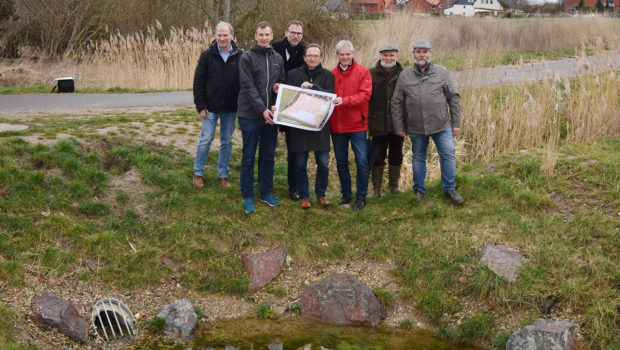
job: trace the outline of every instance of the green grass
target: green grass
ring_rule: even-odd
[[[79,87],[75,89],[75,93],[135,93],[158,92],[185,91],[191,91],[191,89],[173,89],[169,88],[157,89],[139,89],[116,87],[105,89],[98,87]],[[50,93],[54,85],[50,86],[39,84],[38,85],[28,86],[0,86],[0,94],[9,94]]]
[[[14,350],[33,349],[37,349],[33,346],[25,346],[19,343],[16,336],[16,330],[13,321],[16,317],[16,315],[4,302],[0,302],[0,347],[5,350]]]
[[[45,116],[32,120],[28,133],[65,133],[75,136],[49,145],[32,145],[14,136],[0,137],[0,191],[0,244],[0,282],[10,286],[23,286],[26,270],[38,270],[42,277],[60,276],[132,289],[156,285],[176,275],[185,288],[203,292],[247,296],[247,281],[240,259],[241,253],[256,246],[282,246],[296,260],[308,262],[366,260],[393,261],[392,275],[400,285],[396,293],[374,289],[384,306],[394,305],[396,297],[411,304],[444,336],[461,343],[503,344],[506,334],[517,328],[503,329],[504,320],[541,318],[537,306],[550,295],[562,297],[555,309],[580,320],[588,347],[610,347],[617,338],[620,274],[616,265],[620,258],[620,224],[616,213],[620,212],[620,140],[614,139],[559,147],[554,177],[541,176],[542,150],[505,156],[490,165],[475,163],[460,165],[456,184],[467,203],[456,209],[444,198],[439,180],[429,181],[425,201],[416,200],[410,190],[401,195],[388,194],[371,202],[360,213],[339,205],[302,211],[296,203],[284,199],[287,192],[285,150],[281,143],[277,150],[274,193],[284,201],[277,209],[257,203],[257,213],[246,216],[238,190],[240,155],[238,146],[233,151],[230,177],[233,189],[221,190],[214,176],[205,178],[207,187],[199,191],[191,186],[193,158],[184,151],[131,137],[93,135],[96,129],[112,126],[123,127],[134,121],[155,122],[166,120],[181,125],[196,121],[195,111],[181,110],[168,113],[115,115],[79,119]],[[507,283],[478,262],[484,243],[506,245],[524,252],[528,258],[515,283]],[[113,180],[131,170],[138,172],[143,193],[130,194],[127,189],[116,189]],[[332,170],[327,196],[334,204],[339,198],[337,174]],[[83,266],[84,259],[100,261],[100,269],[91,272]],[[286,291],[277,284],[269,288],[278,297],[285,297]],[[467,299],[475,299],[485,308],[464,306]],[[93,145],[78,140],[77,134],[86,135]],[[211,152],[209,165],[217,159],[217,152]],[[459,325],[452,320],[463,313],[464,317]],[[262,307],[260,315],[269,315],[268,307]],[[5,338],[0,345],[13,344]]]
[[[270,305],[266,303],[264,303],[257,305],[254,309],[254,316],[258,318],[269,319],[278,319],[279,315],[275,312],[272,310]]]

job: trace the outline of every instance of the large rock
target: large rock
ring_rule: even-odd
[[[165,335],[176,340],[185,341],[191,340],[191,334],[196,327],[198,318],[193,305],[188,299],[179,299],[170,304],[163,307],[156,312],[156,317],[164,319],[166,321],[164,331]]]
[[[537,319],[533,325],[527,326],[518,331],[514,332],[510,337],[506,345],[506,350],[536,350],[540,349],[549,350],[568,350],[576,348],[575,339],[575,330],[574,325],[568,322],[542,319]]]
[[[480,262],[486,265],[494,272],[510,282],[515,282],[517,277],[517,269],[523,264],[524,256],[520,253],[502,246],[490,245],[485,245],[482,251],[482,254]]]
[[[45,324],[58,329],[62,333],[79,342],[84,343],[88,341],[88,332],[89,324],[86,319],[82,316],[75,305],[71,302],[55,295],[51,293],[44,293],[35,297],[33,305],[34,314],[33,319],[37,322]]]
[[[369,288],[353,277],[347,274],[335,274],[319,282],[307,286],[300,300],[302,304],[301,313],[302,317],[322,321],[339,324],[352,324],[359,325],[374,326],[386,317],[385,313],[379,301]]]
[[[248,274],[249,286],[250,291],[255,292],[266,285],[271,281],[278,276],[285,261],[286,253],[281,247],[261,254],[247,254],[242,257],[245,270]]]

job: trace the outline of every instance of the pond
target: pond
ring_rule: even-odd
[[[432,332],[418,329],[404,329],[381,326],[373,328],[350,326],[336,326],[332,324],[320,323],[299,318],[278,320],[242,319],[209,322],[201,324],[195,334],[195,340],[185,344],[176,344],[164,337],[150,338],[141,338],[138,343],[132,344],[134,349],[150,349],[154,348],[165,349],[262,350],[321,350],[325,349],[342,350],[408,350],[412,349],[431,350],[475,350],[480,348],[472,346],[460,346],[435,337]]]

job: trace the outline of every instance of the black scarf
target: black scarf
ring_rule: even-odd
[[[319,63],[319,65],[313,69],[309,69],[309,68],[306,63],[303,66],[305,71],[308,75],[310,77],[310,81],[312,84],[314,79],[322,70],[323,69],[322,64]]]

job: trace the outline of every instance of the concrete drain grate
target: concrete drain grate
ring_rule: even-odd
[[[105,298],[96,302],[91,312],[91,322],[98,337],[107,342],[126,341],[132,341],[138,336],[137,321],[130,309],[121,302],[115,299],[109,298]]]

